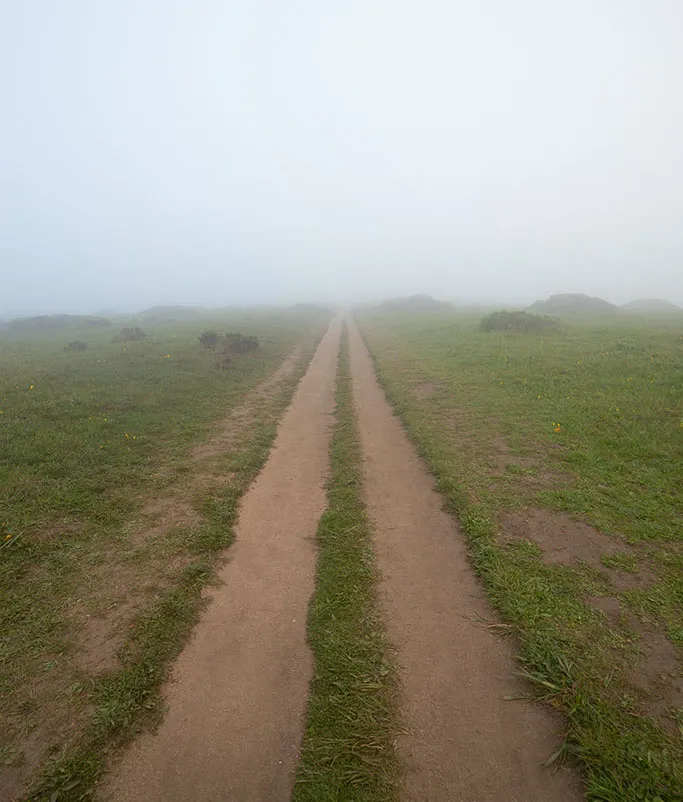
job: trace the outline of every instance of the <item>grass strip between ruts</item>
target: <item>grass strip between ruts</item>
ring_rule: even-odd
[[[352,385],[349,369],[348,336],[345,331],[341,349],[336,392],[336,421],[330,452],[331,471],[327,487],[328,507],[319,523],[317,585],[309,610],[308,634],[316,658],[300,765],[293,796],[294,802],[340,800],[377,802],[396,799],[399,766],[394,746],[397,724],[396,690],[397,679],[377,599],[377,571],[372,544],[372,532],[363,501],[363,469],[361,445],[353,404]]]

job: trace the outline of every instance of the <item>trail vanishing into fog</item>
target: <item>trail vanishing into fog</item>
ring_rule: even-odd
[[[313,663],[306,641],[307,607],[315,586],[315,531],[323,510],[341,323],[332,322],[282,421],[270,459],[242,502],[235,544],[192,640],[178,660],[165,696],[169,709],[157,733],[144,735],[129,749],[104,786],[100,797],[115,802],[186,802],[285,802],[292,794]],[[352,379],[365,463],[366,503],[374,525],[382,607],[399,670],[401,730],[397,745],[402,767],[400,799],[412,802],[576,802],[583,798],[578,779],[567,769],[552,772],[541,765],[559,745],[561,724],[549,711],[528,701],[504,701],[527,691],[516,677],[512,648],[484,625],[495,618],[467,562],[465,544],[452,517],[445,513],[433,482],[378,385],[370,358],[355,324],[349,323]]]
[[[291,794],[303,727],[313,660],[306,641],[307,607],[314,588],[316,527],[326,504],[324,482],[327,470],[340,330],[340,321],[334,321],[324,337],[280,425],[274,447],[263,470],[241,502],[235,542],[220,575],[221,585],[215,590],[190,643],[176,662],[173,678],[164,695],[169,709],[157,733],[144,735],[128,751],[107,784],[101,797],[119,802],[225,802],[229,800],[286,800]]]
[[[402,798],[414,802],[428,800],[438,802],[569,802],[583,798],[575,778],[567,771],[550,772],[541,765],[557,748],[559,723],[543,708],[527,701],[504,701],[505,696],[520,696],[527,691],[514,676],[516,667],[511,647],[487,629],[484,622],[495,618],[468,564],[464,541],[452,517],[443,510],[443,501],[377,382],[372,361],[353,322],[350,326],[351,371],[365,461],[366,503],[374,526],[377,557],[382,580],[380,588],[390,639],[397,651],[402,690],[401,705],[405,733],[399,737],[398,748],[404,770]]]

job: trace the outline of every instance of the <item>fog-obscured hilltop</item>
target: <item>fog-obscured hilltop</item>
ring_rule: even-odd
[[[538,313],[554,315],[579,315],[608,313],[612,314],[620,312],[620,307],[601,298],[589,296],[581,293],[567,293],[550,295],[546,300],[539,300],[530,305],[528,309]]]

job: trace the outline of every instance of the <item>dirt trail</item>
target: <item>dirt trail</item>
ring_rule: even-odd
[[[326,503],[324,483],[327,467],[340,327],[336,320],[327,332],[280,425],[273,450],[264,469],[242,501],[235,542],[220,576],[223,584],[213,592],[211,602],[196,629],[194,638],[178,659],[166,696],[168,711],[157,733],[144,735],[130,748],[103,788],[99,798],[121,802],[219,802],[276,801],[290,799],[304,722],[305,706],[313,662],[306,641],[307,606],[314,587],[316,527]]]
[[[402,689],[401,705],[407,733],[399,738],[398,748],[404,767],[403,800],[428,802],[576,802],[583,799],[579,780],[568,770],[550,771],[541,765],[557,748],[559,723],[547,710],[526,701],[504,701],[504,697],[528,691],[514,675],[516,667],[510,645],[493,635],[481,620],[496,620],[467,562],[464,540],[451,517],[442,510],[442,499],[434,489],[434,484],[377,383],[370,358],[355,326],[351,323],[351,367],[366,465],[366,501],[375,527],[378,564],[382,575],[381,594],[388,622],[389,635],[397,650]]]

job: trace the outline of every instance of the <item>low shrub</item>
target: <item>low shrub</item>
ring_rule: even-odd
[[[216,348],[218,344],[220,339],[220,335],[214,330],[206,330],[199,336],[199,341],[204,347],[214,349]]]
[[[487,315],[481,320],[480,328],[485,332],[498,331],[509,331],[529,333],[537,333],[547,332],[558,328],[558,322],[550,316],[530,313],[523,311],[497,311]]]
[[[112,343],[136,341],[147,339],[147,334],[139,327],[125,327],[112,339]]]

